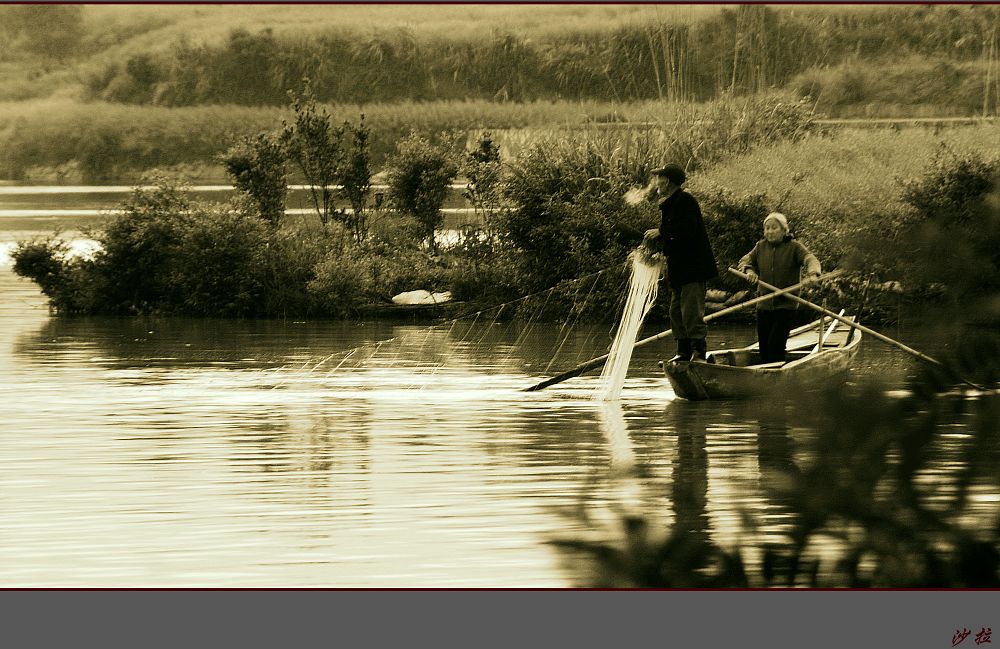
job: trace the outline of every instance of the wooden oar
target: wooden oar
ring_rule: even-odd
[[[968,385],[980,391],[985,389],[960,376],[951,368],[936,360],[891,338],[862,325],[848,318],[844,317],[796,295],[787,294],[785,297],[847,324],[875,338],[900,349],[926,362],[934,365],[942,369],[955,378]],[[770,291],[777,291],[782,290],[759,279],[755,282],[761,287]],[[746,280],[751,281],[747,275],[733,268],[728,268],[729,272]]]
[[[527,388],[522,391],[537,391],[577,376],[604,364],[610,355],[605,355],[592,359],[562,373]],[[764,295],[721,310],[709,315],[704,318],[705,322],[777,297],[798,289],[805,285],[805,281],[770,294]],[[632,348],[639,347],[659,340],[671,334],[673,329],[669,329],[660,333],[636,342]],[[829,279],[842,274],[845,270],[839,269],[830,272],[813,281]]]

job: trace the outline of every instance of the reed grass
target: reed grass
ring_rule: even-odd
[[[874,66],[870,61],[853,60],[833,66],[809,69],[793,77],[788,84],[789,91],[798,96],[808,96],[814,103],[818,112],[846,117],[907,117],[953,115],[996,115],[998,90],[997,63],[991,60],[961,61],[957,62],[921,56],[911,56],[902,60],[886,61]]]
[[[0,105],[0,176],[16,179],[30,177],[32,167],[77,167],[76,175],[84,181],[104,181],[121,177],[130,178],[146,169],[211,161],[241,136],[272,129],[280,125],[282,111],[275,109],[261,109],[231,106],[210,106],[185,109],[128,106],[103,103],[82,103],[70,100],[38,100],[29,102],[7,102]]]

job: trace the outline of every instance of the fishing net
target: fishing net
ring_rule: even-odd
[[[602,371],[600,381],[595,392],[595,398],[604,401],[613,401],[619,399],[631,359],[635,342],[644,320],[656,300],[659,281],[663,270],[662,256],[648,254],[644,248],[640,247],[630,255],[632,272],[625,304],[617,331]]]

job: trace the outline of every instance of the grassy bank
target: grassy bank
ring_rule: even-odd
[[[216,158],[241,137],[280,127],[290,116],[288,109],[235,106],[147,107],[98,102],[82,103],[68,99],[0,103],[0,177],[27,181],[106,182],[133,182],[151,168],[175,168],[182,172],[208,169],[217,171]],[[651,127],[637,130],[653,137],[670,140],[699,137],[692,129],[696,119],[731,119],[733,111],[746,111],[747,120],[764,104],[772,109],[781,98],[762,96],[693,104],[665,104],[661,102],[640,102],[626,105],[600,101],[542,101],[520,104],[479,101],[409,102],[369,105],[325,105],[334,123],[357,120],[362,112],[373,133],[370,145],[372,164],[379,169],[399,139],[414,131],[430,136],[453,132],[464,138],[484,130],[526,129],[521,140],[538,140],[539,134],[559,132],[568,137],[564,129],[601,128],[620,123],[648,123]],[[762,131],[774,123],[769,119],[758,128],[747,124],[743,132]],[[517,144],[516,132],[510,142]]]
[[[149,197],[137,196],[98,238],[111,253],[92,262],[67,260],[52,242],[27,245],[19,272],[40,281],[58,309],[68,312],[146,312],[224,315],[345,317],[366,305],[385,303],[397,292],[418,288],[451,292],[475,309],[487,309],[534,292],[540,297],[517,308],[547,318],[607,319],[616,311],[624,259],[659,217],[653,204],[626,205],[622,197],[629,188],[645,182],[650,168],[670,159],[684,162],[692,172],[688,187],[701,201],[719,265],[730,266],[759,239],[762,217],[774,209],[788,213],[795,232],[819,255],[825,267],[850,267],[855,273],[826,296],[872,321],[885,317],[869,288],[894,280],[906,295],[894,291],[891,300],[928,297],[927,286],[949,283],[965,295],[991,290],[1000,273],[988,255],[998,217],[994,202],[1000,152],[998,125],[957,127],[937,133],[929,129],[821,132],[801,106],[721,102],[714,105],[711,120],[691,119],[667,134],[651,127],[603,128],[535,129],[507,154],[484,136],[475,147],[411,139],[388,156],[388,202],[370,210],[360,230],[346,213],[303,220],[264,216],[253,201],[240,200],[228,206],[196,205],[170,191]],[[428,247],[429,233],[443,222],[433,206],[444,194],[420,188],[432,175],[446,186],[460,169],[473,182],[483,230],[440,248]],[[926,277],[913,252],[954,256],[952,277]],[[713,285],[730,290],[742,288],[724,276]]]
[[[797,232],[829,264],[843,261],[854,247],[854,237],[873,238],[896,233],[909,216],[910,209],[902,200],[905,180],[917,178],[926,170],[936,153],[944,149],[960,154],[978,154],[988,159],[1000,158],[1000,123],[942,129],[923,128],[864,130],[843,129],[822,137],[813,137],[797,143],[785,142],[763,147],[721,162],[691,180],[692,191],[707,194],[723,189],[740,194],[762,193],[767,197],[770,207],[785,212]]]

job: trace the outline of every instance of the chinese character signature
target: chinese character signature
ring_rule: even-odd
[[[984,627],[974,636],[974,642],[978,645],[986,643],[992,643],[991,639],[992,627]],[[957,629],[952,639],[952,647],[956,646],[965,640],[971,633],[970,629],[964,628],[960,632]]]

